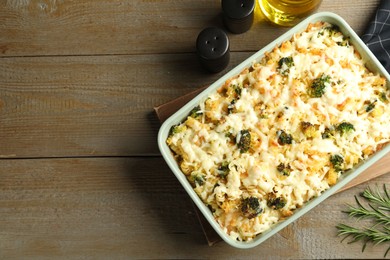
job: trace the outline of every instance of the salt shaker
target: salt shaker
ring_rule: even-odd
[[[254,18],[255,0],[222,0],[221,5],[222,5],[223,17],[224,23],[228,30],[234,33],[238,34],[243,33],[250,29],[252,25]]]
[[[226,68],[229,62],[230,58],[229,40],[227,35],[222,29],[215,27],[208,27],[201,31],[197,38],[196,43],[197,55],[199,59],[202,66],[209,71],[216,73],[221,71]]]

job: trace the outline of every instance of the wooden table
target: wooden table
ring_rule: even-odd
[[[231,60],[228,68],[219,74],[209,74],[203,71],[197,61],[194,51],[195,36],[204,28],[213,25],[222,27],[220,1],[166,1],[145,0],[141,1],[105,0],[2,0],[0,7],[0,259],[101,258],[105,259],[158,258],[260,258],[382,258],[386,246],[369,246],[361,254],[361,244],[340,243],[335,226],[338,222],[353,222],[342,211],[367,184],[361,185],[335,195],[263,244],[251,250],[238,250],[222,242],[208,246],[190,200],[161,157],[156,142],[159,121],[153,111],[153,107],[209,84],[287,30],[267,23],[258,16],[251,30],[241,35],[229,34],[231,42]],[[336,12],[347,20],[358,34],[362,33],[378,4],[377,0],[336,1],[324,0],[319,10]],[[371,185],[390,183],[390,174],[367,182]]]

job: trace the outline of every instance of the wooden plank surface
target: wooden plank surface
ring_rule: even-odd
[[[0,56],[74,55],[119,54],[164,53],[193,52],[197,34],[204,28],[211,25],[222,26],[220,0],[174,1],[161,1],[147,0],[143,1],[97,0],[82,1],[76,0],[52,0],[48,1],[28,0],[3,0],[0,4]],[[331,11],[339,14],[344,17],[358,33],[362,33],[363,28],[372,14],[379,1],[356,0],[351,2],[324,0],[318,11]],[[252,51],[260,49],[264,44],[270,42],[277,36],[282,34],[286,29],[276,29],[259,17],[250,31],[242,35],[231,35],[231,47],[233,51],[248,50]]]
[[[148,25],[168,13],[177,19],[191,19],[173,32],[163,29],[171,43],[187,46],[181,39],[188,40],[192,37],[182,36],[177,31],[185,32],[189,30],[196,36],[193,26],[199,26],[201,14],[207,18],[207,10],[217,9],[217,1],[207,4],[203,1],[196,2],[196,6],[188,7],[189,1],[161,1],[158,5],[153,1],[132,2],[108,1],[27,1],[9,0],[0,7],[0,15],[4,20],[0,25],[0,46],[6,46],[8,41],[13,41],[13,48],[8,48],[0,60],[0,131],[2,135],[0,141],[0,157],[7,158],[23,157],[110,156],[157,155],[156,136],[159,125],[152,113],[153,107],[190,91],[200,86],[210,84],[225,72],[251,55],[253,51],[241,52],[248,49],[257,50],[285,30],[258,21],[248,33],[239,35],[231,35],[232,44],[240,52],[233,52],[231,62],[226,70],[218,74],[207,74],[200,68],[194,53],[180,54],[181,50],[169,50],[172,54],[161,54],[86,56],[50,56],[53,55],[106,54],[96,45],[101,43],[105,45],[132,46],[137,44],[124,44],[119,38],[123,35],[133,35],[138,40],[143,39],[142,47],[145,52],[166,52],[151,48],[145,43],[156,44],[162,48],[169,43],[157,38],[161,27]],[[361,31],[362,25],[372,14],[377,1],[357,1],[349,11],[355,15],[348,15],[352,26]],[[105,36],[110,30],[105,27],[95,26],[96,31],[83,31],[84,24],[78,20],[90,20],[89,29],[93,24],[113,23],[117,26],[131,30],[133,34],[126,32]],[[325,0],[321,8],[331,11],[346,12],[342,5]],[[123,17],[117,13],[121,12],[143,22],[128,22],[132,19],[108,19],[114,17]],[[55,44],[57,49],[70,53],[56,52],[44,44]],[[35,56],[33,57],[3,57],[9,55]],[[144,29],[138,28],[141,24],[149,29],[146,35]],[[98,39],[88,39],[89,35],[103,37]],[[133,50],[129,50],[125,53],[138,53]],[[48,57],[35,57],[39,55],[51,55]],[[32,31],[38,35],[31,38]],[[74,46],[72,41],[77,42],[78,46]],[[157,5],[160,11],[156,14]],[[81,44],[85,40],[89,44]],[[91,50],[83,50],[84,46]],[[175,7],[168,8],[175,3]]]
[[[368,246],[365,253],[361,254],[361,244],[352,244],[340,243],[335,226],[341,222],[354,224],[342,211],[348,203],[353,203],[353,197],[367,185],[373,185],[390,182],[390,175],[386,175],[350,190],[332,196],[319,206],[263,244],[251,250],[238,250],[221,241],[211,248],[207,245],[188,196],[160,157],[140,158],[94,158],[1,160],[2,169],[0,183],[0,259],[7,259],[80,258],[100,259],[137,258],[159,259],[186,258],[242,258],[250,259],[261,257],[269,259],[298,258],[302,259],[325,258],[382,258],[385,246]]]
[[[82,56],[60,57],[34,57],[0,58],[0,157],[6,158],[27,157],[106,156],[158,155],[156,139],[159,123],[154,114],[153,107],[216,80],[223,72],[216,74],[209,74],[201,70],[194,54],[166,54],[160,55]],[[232,53],[231,61],[228,70],[252,54],[245,52]]]

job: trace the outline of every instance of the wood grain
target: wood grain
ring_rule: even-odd
[[[75,57],[34,57],[4,58],[0,60],[0,157],[6,158],[23,157],[104,156],[158,155],[156,140],[159,123],[153,112],[153,107],[195,89],[200,84],[208,84],[218,78],[222,74],[208,74],[201,69],[194,54],[168,54],[156,56],[152,55]],[[228,69],[238,64],[252,53],[241,52],[232,54],[231,62]]]
[[[386,174],[353,188],[334,195],[319,206],[260,246],[249,250],[238,250],[222,242],[212,247],[208,246],[189,197],[159,155],[156,140],[159,123],[153,111],[154,107],[214,82],[217,78],[289,29],[271,26],[258,14],[250,32],[238,35],[228,33],[231,45],[231,60],[227,69],[219,74],[208,74],[201,69],[195,56],[194,44],[197,34],[207,26],[223,26],[221,22],[220,0],[160,0],[140,0],[134,1],[112,0],[0,0],[0,259],[45,259],[62,258],[79,259],[200,258],[223,259],[251,259],[255,258],[278,259],[348,258],[355,259],[381,258],[386,248],[368,246],[365,253],[361,254],[361,244],[347,244],[336,237],[336,223],[351,221],[342,211],[365,186],[390,182],[390,175]],[[318,11],[330,11],[341,15],[361,35],[380,0],[357,0],[352,2],[324,0]],[[390,171],[388,164],[382,160],[369,169],[378,174]]]
[[[147,0],[143,1],[95,0],[82,1],[72,0],[5,0],[0,2],[0,56],[75,55],[118,54],[171,53],[193,52],[196,37],[201,30],[208,26],[216,26],[223,27],[221,16],[220,0],[174,1],[167,0],[161,1]],[[318,11],[329,11],[337,13],[346,18],[347,22],[360,34],[367,23],[379,1],[357,0],[347,4],[341,1],[323,0]],[[253,27],[249,32],[239,35],[230,34],[231,46],[232,51],[256,51],[288,29],[278,29],[267,23],[259,14]]]
[[[207,245],[188,196],[160,157],[150,158],[98,158],[1,160],[0,199],[0,258],[5,259],[36,258],[136,258],[219,258],[252,258],[258,256],[275,259],[292,258],[339,258],[346,255],[350,258],[382,258],[385,247],[381,246],[376,247],[368,246],[364,255],[360,251],[361,244],[352,244],[340,243],[340,238],[336,237],[335,225],[340,222],[351,223],[351,219],[341,212],[346,207],[346,203],[354,203],[353,197],[367,185],[390,182],[390,175],[385,175],[366,184],[333,196],[316,208],[263,244],[253,249],[247,250],[235,249],[222,242],[211,247]],[[348,250],[348,254],[341,253]]]

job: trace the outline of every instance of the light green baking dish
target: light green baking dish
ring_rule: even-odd
[[[166,120],[161,127],[158,134],[158,146],[163,157],[168,165],[191,198],[210,224],[221,237],[226,242],[233,247],[245,249],[254,247],[260,244],[288,225],[296,220],[319,204],[339,189],[345,185],[389,152],[390,145],[388,145],[365,161],[343,175],[334,186],[324,192],[318,197],[308,202],[302,207],[294,211],[293,215],[276,224],[269,230],[259,235],[251,241],[247,242],[242,242],[231,239],[221,228],[214,218],[211,212],[208,208],[201,200],[195,192],[180,169],[171,152],[166,143],[170,128],[179,123],[188,115],[191,109],[206,99],[209,94],[215,91],[228,79],[238,74],[245,68],[250,67],[254,61],[259,61],[263,56],[265,52],[270,52],[274,47],[291,38],[294,34],[305,30],[309,23],[314,23],[318,21],[328,22],[338,26],[344,35],[348,36],[354,46],[366,62],[367,66],[371,71],[381,73],[390,83],[390,77],[388,73],[376,58],[347,23],[339,16],[333,13],[327,12],[320,12],[309,17],[269,44],[244,61],[215,82],[193,99]]]

